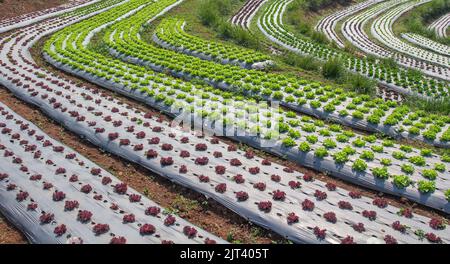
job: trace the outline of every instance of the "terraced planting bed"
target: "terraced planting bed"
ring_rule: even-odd
[[[266,0],[248,0],[242,7],[231,19],[231,23],[248,29],[251,22],[254,16],[259,9]]]
[[[219,238],[200,230],[190,224],[169,214],[163,217],[158,215],[164,210],[148,199],[142,196],[114,177],[72,150],[51,139],[36,127],[21,118],[2,105],[0,107],[2,115],[0,123],[3,137],[11,140],[2,140],[0,147],[4,158],[0,161],[2,169],[1,176],[1,211],[5,213],[7,218],[23,230],[30,242],[35,243],[114,243],[153,243],[175,242],[182,243],[202,243],[203,239],[215,241]],[[194,228],[193,235],[184,234],[184,230]]]
[[[255,70],[246,70],[237,66],[221,65],[214,62],[192,57],[188,54],[178,53],[179,49],[173,51],[146,44],[137,37],[137,28],[125,26],[126,21],[119,26],[133,30],[128,34],[120,33],[116,30],[112,29],[106,34],[105,41],[111,47],[110,53],[132,63],[150,67],[156,71],[163,71],[168,70],[175,76],[189,80],[194,79],[201,79],[213,86],[226,91],[241,92],[245,94],[271,101],[279,101],[283,105],[296,111],[328,119],[364,130],[381,132],[396,137],[407,137],[440,146],[448,147],[449,120],[447,116],[435,117],[430,116],[430,120],[440,121],[444,121],[440,125],[432,127],[425,125],[412,128],[413,123],[408,121],[407,113],[411,114],[412,120],[417,120],[416,115],[424,117],[424,113],[412,113],[406,106],[398,107],[394,102],[388,102],[385,108],[374,109],[381,102],[367,97],[345,92],[340,88],[333,91],[333,87],[324,87],[319,83],[301,79],[266,73]],[[157,44],[170,49],[174,49],[183,45],[175,41],[178,37],[169,43],[153,35],[153,39]],[[71,55],[67,53],[63,56],[75,58],[78,51],[69,47]],[[139,79],[133,79],[134,88],[138,89],[141,84]],[[59,38],[55,50],[63,46],[63,38]],[[363,109],[357,108],[362,102],[366,102]],[[142,52],[143,48],[147,52]]]
[[[343,21],[342,28],[337,30],[341,30],[346,39],[355,46],[368,54],[386,58],[392,57],[402,66],[419,69],[434,77],[448,80],[448,74],[447,70],[448,66],[448,51],[445,45],[435,42],[417,34],[407,33],[401,34],[401,37],[394,34],[393,29],[394,25],[400,17],[405,16],[412,10],[419,6],[430,3],[430,1],[421,1],[393,0],[391,1],[367,1],[359,4],[353,5],[342,11],[323,18],[316,27],[316,30],[324,32],[330,40],[336,43],[339,47],[344,48],[342,41],[338,37],[336,31],[337,22]],[[441,18],[444,21],[437,20],[435,23],[443,26],[445,19]]]
[[[33,12],[14,17],[9,18],[0,20],[0,33],[2,33],[15,29],[29,25],[64,13],[74,9],[78,8],[98,2],[98,0],[72,0],[65,4],[59,6]]]
[[[399,10],[403,10],[403,3],[408,1],[399,1],[396,0],[392,1],[384,2],[376,6],[350,18],[344,22],[342,29],[344,36],[353,44],[360,49],[369,54],[386,58],[393,57],[399,64],[410,67],[426,70],[432,69],[430,75],[437,77],[441,76],[445,76],[445,68],[442,69],[432,65],[427,65],[420,61],[411,58],[401,53],[397,53],[380,45],[370,38],[367,32],[364,31],[364,27],[369,23],[369,21],[382,14],[390,10],[394,7],[399,6]],[[380,25],[371,24],[372,34],[378,36]],[[384,44],[386,44],[388,39],[393,36],[391,33],[390,37],[386,37]],[[445,97],[446,93],[443,94]]]
[[[213,42],[208,42],[188,34],[184,32],[185,22],[180,19],[172,19],[170,20],[166,20],[164,24],[160,25],[157,32],[155,33],[155,37],[166,44],[165,47],[179,52],[203,59],[204,60],[215,61],[224,64],[234,64],[246,68],[256,68],[260,69],[271,63],[268,56],[253,51],[231,46],[228,46]]]
[[[448,13],[435,20],[429,27],[429,29],[434,30],[438,36],[443,38],[447,37],[447,34],[448,28],[450,25],[450,13]]]
[[[433,51],[442,55],[446,55],[450,54],[450,47],[446,45],[439,43],[427,38],[422,36],[418,34],[410,33],[405,33],[401,35],[404,39],[412,43],[425,49],[427,49]]]
[[[183,31],[189,25],[180,17],[170,17],[171,10],[184,3],[179,0],[117,0],[96,2],[37,23],[29,24],[8,34],[0,40],[0,83],[22,100],[35,106],[52,119],[99,148],[213,200],[251,222],[297,243],[449,243],[450,237],[444,219],[414,214],[412,209],[389,204],[387,198],[366,196],[359,188],[366,188],[409,200],[447,215],[450,210],[450,158],[446,149],[450,143],[450,116],[415,111],[397,102],[361,95],[311,80],[270,72],[271,57],[265,53],[201,38]],[[0,119],[0,150],[5,159],[0,160],[1,173],[0,211],[35,243],[167,243],[226,243],[223,239],[188,222],[160,207],[72,149],[49,137],[42,131],[2,105]],[[350,191],[324,179],[316,179],[311,172],[303,173],[252,150],[242,150],[223,140],[232,140],[298,164],[360,186]],[[47,38],[41,56],[55,68],[101,87],[97,89],[66,78],[37,64],[30,51],[43,37]],[[165,114],[167,119],[123,102],[122,97],[131,98]],[[238,23],[245,23],[260,3],[248,2],[239,12]],[[262,31],[280,30],[264,12],[259,23]],[[401,137],[421,142],[423,148],[400,143]],[[268,1],[268,9],[280,6],[285,1]],[[441,81],[420,79],[440,87]],[[113,97],[102,89],[107,89],[119,94]],[[376,137],[376,131],[393,138]],[[21,224],[24,218],[32,219],[31,223]],[[348,58],[350,63],[365,61]],[[273,108],[278,102],[285,108]]]
[[[415,7],[423,4],[429,2],[428,0],[422,1],[411,1],[395,7],[388,12],[375,19],[371,27],[372,35],[382,43],[390,47],[390,48],[406,54],[414,58],[415,58],[445,67],[449,67],[449,59],[448,57],[433,53],[407,44],[395,36],[392,30],[392,25],[398,17]],[[446,68],[439,71],[439,75],[445,75]]]
[[[429,96],[448,95],[448,83],[437,80],[414,76],[408,71],[401,68],[397,69],[384,66],[377,66],[377,64],[368,60],[354,57],[344,52],[338,51],[295,35],[288,30],[283,24],[282,17],[287,7],[293,1],[285,0],[277,0],[269,2],[265,8],[263,14],[258,21],[258,26],[263,33],[270,39],[276,43],[292,51],[300,54],[313,56],[320,60],[326,61],[331,57],[340,57],[347,69],[375,79],[398,92],[406,94],[412,94],[417,93],[421,95]],[[428,66],[423,63],[416,63],[415,65],[431,76],[448,79],[448,69],[444,69],[444,73],[440,68],[433,67],[433,65]]]
[[[368,0],[355,5],[352,5],[345,9],[334,13],[321,19],[317,25],[316,24],[315,30],[322,32],[326,35],[328,39],[334,42],[341,48],[345,48],[343,41],[339,37],[335,30],[336,25],[337,26],[338,22],[368,7],[376,4],[382,2],[382,0]]]

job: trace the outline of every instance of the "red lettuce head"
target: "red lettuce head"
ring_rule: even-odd
[[[133,214],[127,214],[123,216],[123,223],[134,223],[135,221],[135,215]]]
[[[336,185],[334,183],[330,183],[330,182],[326,184],[326,188],[330,191],[335,191],[336,189]]]
[[[74,210],[74,209],[79,207],[79,205],[78,201],[74,200],[72,201],[65,201],[65,209],[66,211],[70,211]]]
[[[354,238],[350,236],[349,236],[345,237],[345,238],[341,240],[341,244],[356,244],[356,242],[354,242]]]
[[[385,199],[381,198],[375,198],[372,203],[380,208],[386,208],[388,204],[388,203]]]
[[[327,221],[331,223],[336,223],[337,221],[337,220],[336,216],[334,212],[328,212],[323,215],[323,216],[326,220]]]
[[[306,211],[312,211],[314,208],[315,207],[314,202],[310,201],[309,199],[305,199],[301,204],[302,205],[302,209]]]
[[[348,210],[352,210],[353,209],[352,205],[349,202],[345,201],[339,201],[338,204],[340,209]]]
[[[253,187],[256,189],[261,190],[259,191],[264,191],[266,188],[266,184],[263,182],[258,182],[254,184],[253,183]]]
[[[166,226],[170,226],[174,224],[175,224],[176,220],[176,218],[171,215],[168,215],[164,221],[164,223]]]
[[[318,201],[321,201],[326,199],[327,197],[327,193],[319,190],[316,190],[314,194],[314,195]]]
[[[93,231],[96,235],[100,235],[106,233],[110,230],[110,228],[108,224],[97,224],[93,227]]]
[[[244,177],[240,174],[238,174],[234,176],[233,179],[236,183],[241,184],[245,182],[245,181]]]
[[[161,209],[159,207],[155,206],[150,206],[152,207],[148,207],[145,212],[147,215],[156,216],[160,213]]]
[[[238,201],[245,201],[249,198],[248,193],[247,193],[243,191],[238,191],[240,192],[236,192],[236,197]]]
[[[48,213],[42,213],[39,219],[40,219],[41,224],[48,224],[52,222],[54,218],[54,214]]]
[[[116,236],[112,238],[111,237],[110,244],[126,244],[126,242],[127,242],[125,237],[120,236]]]
[[[288,224],[298,223],[297,222],[299,221],[299,217],[293,212],[292,212],[288,214],[287,219]]]
[[[262,201],[258,203],[258,206],[259,210],[263,211],[267,213],[270,212],[270,211],[272,207],[272,203],[269,201]]]
[[[360,233],[364,232],[366,230],[363,223],[356,223],[358,224],[353,224],[353,226],[352,226],[354,230]]]
[[[297,189],[301,188],[301,183],[298,181],[289,181],[288,184],[292,189]]]
[[[183,233],[189,238],[192,238],[196,236],[197,232],[198,231],[194,228],[189,226],[185,226],[183,229]]]
[[[55,226],[54,233],[55,234],[57,235],[55,236],[61,236],[65,234],[67,230],[66,226],[63,224],[60,225],[56,227]]]
[[[150,224],[145,224],[140,227],[140,234],[143,235],[150,235],[154,233],[155,233],[156,230],[154,226]]]
[[[121,194],[125,194],[127,191],[127,184],[123,183],[119,183],[115,185],[114,188],[116,193]]]
[[[224,193],[226,191],[227,187],[225,183],[221,183],[217,185],[216,184],[215,191],[219,193]]]
[[[84,210],[82,210],[78,212],[78,216],[77,217],[79,221],[85,223],[90,221],[92,217],[92,213],[90,211]]]
[[[372,211],[364,210],[362,213],[362,215],[372,221],[376,219],[377,215],[378,214],[374,211]]]
[[[314,232],[314,233],[318,239],[323,240],[325,238],[326,234],[326,229],[320,229],[320,228],[316,226],[316,228],[315,226],[313,230]]]
[[[277,201],[284,201],[286,196],[286,193],[284,192],[279,190],[275,190],[273,193],[273,199]]]
[[[384,238],[385,243],[388,244],[398,244],[397,240],[393,237],[390,235],[386,235]]]

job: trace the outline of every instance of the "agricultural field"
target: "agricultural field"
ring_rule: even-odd
[[[6,15],[0,18],[0,243],[69,244],[450,244],[450,99],[450,0],[83,0],[16,2],[5,0],[0,3]]]

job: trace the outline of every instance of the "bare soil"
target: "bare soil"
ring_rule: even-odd
[[[0,216],[0,244],[23,244],[27,243],[27,242],[24,236],[1,215]]]

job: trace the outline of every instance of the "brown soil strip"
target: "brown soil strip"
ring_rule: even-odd
[[[13,226],[9,223],[7,221],[1,214],[0,216],[0,244],[23,244],[27,243],[27,241],[25,237]]]

